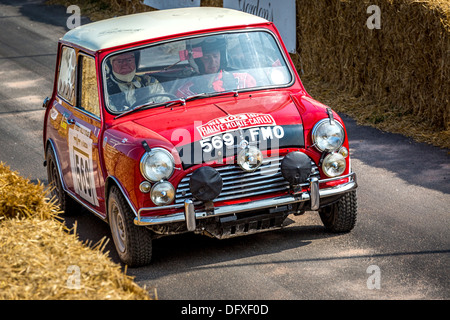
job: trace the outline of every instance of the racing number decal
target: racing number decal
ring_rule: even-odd
[[[69,129],[69,144],[70,162],[75,192],[88,202],[96,206],[99,206],[96,192],[93,165],[92,156],[92,139],[89,138],[91,131],[83,127],[74,126],[76,127]]]
[[[75,177],[79,192],[78,192],[83,198],[88,199],[92,199],[93,191],[89,177],[89,173],[92,171],[89,165],[89,156],[83,152],[79,149],[74,147],[73,150],[76,171],[76,175]]]
[[[234,144],[234,137],[231,133],[227,133],[222,136],[216,136],[212,137],[212,139],[208,138],[202,139],[200,142],[203,152],[210,152],[214,149],[212,148],[218,149],[222,149],[223,145],[229,146],[233,146]]]

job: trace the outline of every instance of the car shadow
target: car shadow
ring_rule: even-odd
[[[209,268],[211,264],[223,263],[228,264],[232,261],[280,252],[309,245],[314,240],[336,237],[341,235],[327,232],[321,223],[317,213],[307,212],[305,218],[289,216],[286,221],[291,220],[289,225],[277,230],[269,231],[221,240],[204,235],[189,233],[165,236],[153,240],[152,262],[147,266],[136,268],[127,267],[128,273],[139,279],[139,273],[146,279],[158,278],[169,274],[178,273],[182,270]],[[62,216],[65,225],[71,234],[75,231],[79,240],[90,248],[101,241],[106,241],[102,252],[108,255],[113,262],[119,264],[124,271],[126,266],[120,260],[114,245],[109,225],[84,208],[81,208],[79,213],[73,216]],[[293,218],[301,222],[294,222],[289,218]],[[184,264],[181,270],[179,263]]]
[[[135,281],[146,280],[154,280],[165,276],[182,272],[205,270],[217,268],[229,268],[239,266],[244,266],[249,262],[252,266],[259,263],[253,259],[250,263],[247,259],[259,256],[265,256],[293,249],[300,249],[310,244],[315,240],[342,236],[338,234],[333,234],[326,232],[324,226],[315,224],[307,225],[300,225],[296,223],[281,229],[221,240],[203,235],[189,233],[156,239],[153,244],[153,261],[147,266],[136,268],[129,268],[127,273],[135,277]],[[269,261],[264,261],[260,264],[267,264]]]
[[[281,229],[221,240],[203,235],[187,233],[158,238],[153,241],[152,262],[147,266],[136,268],[127,267],[128,273],[139,279],[139,273],[146,279],[153,278],[158,278],[166,275],[180,272],[179,263],[183,264],[182,270],[209,268],[211,264],[226,263],[237,260],[280,252],[309,245],[313,240],[336,237],[341,235],[328,233],[322,225],[317,224],[305,225],[292,224]],[[114,245],[109,225],[83,208],[77,216],[64,216],[64,224],[73,234],[75,224],[78,239],[83,243],[91,247],[101,241],[108,241],[102,251],[109,256],[111,260],[125,269],[125,265],[120,260]]]
[[[382,168],[394,173],[400,178],[412,185],[416,185],[450,194],[450,157],[448,149],[443,149],[424,143],[419,143],[403,135],[384,132],[374,128],[366,126],[357,125],[355,120],[345,115],[340,115],[346,126],[351,152],[351,156],[359,160],[372,167]]]

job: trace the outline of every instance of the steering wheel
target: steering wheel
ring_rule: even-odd
[[[161,97],[167,97],[169,98],[167,101],[178,99],[180,98],[170,93],[156,93],[158,94],[153,94],[148,97],[147,96],[145,100],[143,99],[139,100],[141,101],[137,101],[133,104],[132,108],[134,108],[143,104],[148,104],[154,102],[154,98]]]
[[[153,98],[165,96],[170,98],[170,100],[177,99],[178,99],[180,98],[170,93],[159,93],[157,94],[152,94],[149,98],[149,100],[153,99]]]

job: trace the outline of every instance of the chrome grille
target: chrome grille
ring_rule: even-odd
[[[253,172],[245,172],[237,165],[227,165],[215,168],[221,176],[223,181],[222,193],[213,201],[220,201],[237,199],[251,196],[267,194],[276,192],[289,190],[289,183],[283,177],[281,173],[281,165],[282,157],[272,158],[264,159],[260,168]],[[175,204],[183,203],[185,199],[190,199],[193,197],[190,191],[189,182],[192,172],[183,178],[177,188],[175,200]],[[319,172],[317,167],[313,161],[311,161],[312,167],[311,176],[318,176]]]

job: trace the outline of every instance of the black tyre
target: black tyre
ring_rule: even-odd
[[[72,198],[63,190],[61,180],[58,169],[56,161],[52,148],[48,148],[46,155],[47,169],[48,183],[51,190],[51,196],[56,198],[58,204],[64,215],[69,216],[73,216],[79,214],[82,210],[81,205]]]
[[[113,239],[118,255],[123,263],[131,267],[143,266],[150,263],[152,255],[152,239],[150,231],[144,227],[136,226],[134,223],[135,216],[119,189],[114,185],[109,192],[108,203],[108,211],[109,223]]]
[[[356,191],[352,191],[347,193],[335,203],[329,206],[319,209],[319,214],[322,221],[326,229],[331,232],[336,233],[343,233],[351,231],[354,227],[356,222],[357,214],[357,198]]]

